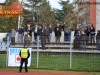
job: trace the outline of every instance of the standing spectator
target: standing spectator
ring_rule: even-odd
[[[61,32],[61,28],[59,23],[58,22],[54,29],[54,33],[57,29],[58,27]]]
[[[48,28],[49,32],[49,39],[51,42],[52,32],[52,28],[51,23]]]
[[[82,24],[78,24],[77,27],[80,31],[81,34],[83,29],[83,28]]]
[[[20,66],[19,71],[21,74],[22,70],[23,63],[25,63],[25,72],[28,72],[27,66],[28,62],[28,59],[30,56],[29,50],[25,47],[27,46],[25,44],[24,46],[20,52],[19,55],[21,58]]]
[[[38,25],[35,25],[34,32],[34,39],[36,43],[37,37]]]
[[[89,30],[89,34],[90,32],[89,37],[89,41],[91,44],[91,35],[90,30],[91,32],[91,26],[95,31],[95,26],[94,28],[93,24],[89,24],[88,28]]]
[[[60,43],[61,31],[59,28],[56,28],[55,34],[56,38],[56,45],[58,45]]]
[[[21,29],[22,27],[22,36],[21,34],[22,43],[24,43],[23,36],[24,38],[24,27],[22,25]]]
[[[80,29],[79,31],[78,29],[75,35],[74,44],[74,49],[78,49],[79,51],[80,47],[80,43],[81,35]]]
[[[91,26],[90,31],[90,43],[92,46],[92,43],[95,43],[95,28]]]
[[[15,40],[16,32],[12,27],[11,38],[11,42],[14,46],[15,44]]]
[[[86,27],[84,31],[87,36],[87,41],[86,41],[88,44],[89,40],[89,35],[90,33],[88,27]]]
[[[9,32],[7,33],[9,38],[10,44],[11,42],[11,31],[7,31]]]
[[[49,35],[49,31],[47,27],[45,25],[44,29],[45,39],[46,39],[45,44],[49,43],[50,45]],[[48,41],[48,42],[47,43],[47,41]]]
[[[77,37],[76,37],[79,31],[80,30],[76,27],[74,34],[74,39],[73,48],[76,49],[77,49],[77,44],[76,46],[77,41]]]
[[[23,27],[19,27],[18,32],[18,41],[19,43],[23,43],[23,39],[24,29]]]
[[[42,31],[42,27],[40,26],[39,25],[37,32],[37,44],[38,46],[40,42],[41,44],[40,40],[40,36]]]
[[[75,37],[78,33],[79,29],[77,27],[74,33],[74,35]]]
[[[27,31],[29,35],[31,38],[32,41],[32,28],[30,24],[27,24]]]
[[[100,50],[100,30],[97,30],[96,41],[96,48],[99,52]]]
[[[40,37],[42,48],[42,50],[46,49],[45,46],[45,40],[46,42],[45,36],[46,36],[43,29],[42,30],[42,31],[40,35],[42,37]]]
[[[82,31],[81,38],[81,46],[82,50],[86,50],[86,46],[87,36],[84,31]]]
[[[64,41],[68,41],[69,39],[70,28],[66,25],[65,24],[64,31]]]
[[[58,38],[56,33],[58,28],[61,33],[61,28],[58,22],[54,29],[55,37],[56,38]]]
[[[24,44],[28,46],[30,45],[30,40],[31,42],[29,34],[27,33],[29,32],[25,32],[24,39]]]

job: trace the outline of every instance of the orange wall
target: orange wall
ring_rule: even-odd
[[[96,0],[90,0],[90,25],[92,23],[96,29],[96,4],[95,3],[96,3]],[[94,4],[92,4],[93,2]],[[95,2],[95,3],[94,3]]]

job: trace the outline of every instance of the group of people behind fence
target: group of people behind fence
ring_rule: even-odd
[[[75,31],[74,36],[75,38],[74,38],[74,44],[73,44],[73,47],[74,49],[79,49],[79,50],[86,50],[86,47],[88,43],[89,46],[93,46],[93,45],[96,46],[96,48],[97,50],[100,50],[100,30],[97,30],[97,33],[96,33],[95,27],[93,26],[93,24],[90,24],[89,26],[86,26],[86,27],[82,27],[82,25],[80,24],[77,27]],[[84,29],[83,28],[84,28]]]
[[[49,25],[47,28],[47,26],[35,25],[34,32],[35,43],[38,45],[40,45],[41,43],[43,51],[45,48],[46,50],[45,45],[48,44],[50,45],[51,43],[52,31],[53,31],[52,26],[53,25]],[[55,40],[56,44],[57,45],[60,43],[61,31],[59,24],[57,24],[54,29],[54,30],[56,41]]]
[[[36,24],[33,28],[31,25],[32,24],[27,24],[27,26],[25,28],[22,26],[21,25],[17,31],[13,28],[12,27],[12,31],[7,33],[7,37],[9,37],[9,41],[10,41],[12,45],[16,45],[15,44],[16,35],[18,32],[17,41],[16,43],[29,45],[33,43],[32,40],[32,32],[34,32],[34,41],[36,45],[40,45],[41,44],[43,48],[44,48],[46,44],[50,44],[51,42],[50,43],[51,39],[53,30],[55,34],[55,44],[58,45],[59,45],[60,41],[60,38],[62,34],[61,31],[61,27],[58,23],[54,28],[54,31],[52,25],[51,24],[48,26],[44,26]],[[66,34],[67,34],[67,30],[65,29],[66,30]],[[4,40],[5,42],[5,39]]]

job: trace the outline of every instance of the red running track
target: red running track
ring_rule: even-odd
[[[24,72],[20,73],[16,71],[0,71],[0,75],[91,75],[89,74],[75,74],[71,73],[73,74],[65,73],[58,73],[46,72],[30,72],[26,73]]]

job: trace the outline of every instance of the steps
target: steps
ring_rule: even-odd
[[[6,43],[1,40],[0,41],[0,51],[5,51],[9,48],[10,42],[8,42]]]
[[[70,48],[74,50],[73,48],[73,44],[70,45],[70,42],[65,42],[67,43],[60,43],[59,45],[55,45],[55,43],[51,43],[49,46],[48,42],[46,46],[45,44],[46,49],[48,49],[53,50],[51,49],[57,50],[61,50],[61,49],[65,50],[69,50]],[[88,43],[86,47],[86,50],[96,50],[96,45],[94,43],[91,47],[89,43]],[[38,46],[34,43],[33,43],[29,46],[27,47],[31,47],[33,49],[42,49],[41,45]],[[10,47],[23,47],[23,45],[18,43],[14,44],[16,45],[10,45]],[[80,48],[80,50],[81,50],[81,49]]]

